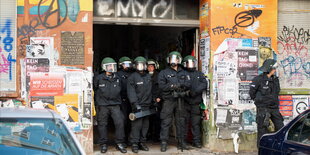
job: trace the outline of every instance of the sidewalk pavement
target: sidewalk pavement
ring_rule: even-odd
[[[138,154],[141,155],[257,155],[257,152],[239,152],[238,154],[233,152],[211,152],[205,148],[197,149],[199,148],[193,148],[189,150],[185,150],[182,152],[180,152],[182,151],[177,149],[175,144],[168,145],[168,150],[165,152],[161,152],[160,149],[160,144],[158,143],[147,143],[147,147],[148,146],[150,150],[149,151],[145,151],[139,150]],[[127,152],[128,153],[124,154],[117,150],[116,149],[114,145],[109,145],[108,152],[104,154],[109,155],[136,155],[136,153],[134,153],[131,151],[131,147],[129,147],[127,148]],[[100,149],[99,145],[93,145],[95,146],[94,151],[94,155],[101,155]]]

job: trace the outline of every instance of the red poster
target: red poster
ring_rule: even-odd
[[[43,73],[37,72],[39,73],[30,73],[30,96],[62,96],[64,92],[64,75],[60,73]]]
[[[293,116],[293,103],[292,96],[290,95],[283,95],[279,96],[279,104],[280,112],[282,115],[283,116]]]

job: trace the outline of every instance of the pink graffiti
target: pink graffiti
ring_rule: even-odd
[[[4,54],[1,54],[0,60],[0,73],[8,73],[9,72],[9,68],[10,64],[8,60],[7,59]],[[1,50],[0,52],[1,53]]]
[[[292,55],[302,57],[307,57],[308,55],[308,48],[306,47],[301,43],[299,43],[292,40],[294,39],[289,39],[289,41],[287,42],[278,41],[278,44],[277,42],[279,49],[279,54],[290,55]]]

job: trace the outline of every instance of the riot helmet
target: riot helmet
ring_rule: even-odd
[[[136,70],[139,71],[143,71],[147,69],[147,62],[145,58],[141,56],[139,56],[135,58],[134,61],[134,65]]]
[[[147,61],[147,65],[154,65],[155,70],[156,69],[159,69],[159,63],[153,59],[148,59]]]
[[[171,66],[175,66],[179,64],[181,64],[182,60],[182,57],[180,53],[176,51],[171,51],[173,52],[170,52],[167,58],[167,63],[171,65]]]
[[[191,70],[195,70],[197,67],[197,61],[195,57],[190,55],[189,55],[185,57],[183,61],[183,66],[188,69]]]
[[[128,69],[132,68],[132,61],[129,57],[125,56],[123,58],[122,56],[119,60],[119,68],[123,68],[124,69],[128,68]]]
[[[112,73],[117,72],[117,64],[113,58],[107,57],[103,59],[101,63],[102,70],[107,72],[111,72]]]
[[[260,70],[263,72],[269,73],[272,69],[277,69],[278,65],[277,61],[273,59],[266,59],[263,64],[259,69]]]

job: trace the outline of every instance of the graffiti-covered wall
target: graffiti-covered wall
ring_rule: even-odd
[[[1,0],[0,3],[0,97],[5,96],[14,96],[16,97],[17,84],[16,63],[16,31],[16,1],[10,1],[8,2],[4,0]]]
[[[200,51],[200,59],[202,62],[202,71],[210,77],[211,81],[211,104],[208,106],[210,111],[209,129],[207,135],[207,146],[213,150],[223,151],[225,147],[225,151],[252,150],[256,149],[256,123],[255,119],[256,115],[256,111],[254,103],[250,98],[249,93],[249,85],[252,79],[259,74],[258,68],[262,65],[263,61],[268,58],[276,58],[277,44],[277,0],[263,0],[259,1],[255,0],[206,0],[201,1],[200,12],[200,28],[201,32]]]
[[[45,108],[54,110],[62,116],[70,127],[76,134],[87,154],[93,153],[92,111],[93,107],[92,86],[92,58],[93,54],[92,45],[93,7],[93,2],[88,0],[18,0],[14,7],[17,12],[17,18],[15,17],[0,20],[1,26],[0,62],[1,62],[0,72],[8,75],[1,74],[1,91],[8,91],[6,87],[2,87],[2,82],[6,82],[4,86],[9,84],[7,80],[17,81],[16,87],[11,87],[12,90],[16,89],[19,94],[13,99],[0,98],[0,107],[15,106],[29,107],[38,109]],[[5,14],[10,12],[2,7],[5,6],[1,4],[1,10],[6,10]],[[15,64],[16,66],[16,73],[19,78],[15,79]],[[12,38],[16,32],[16,38]],[[13,25],[17,22],[15,29]]]
[[[308,89],[309,91],[310,85],[310,25],[310,21],[308,20],[310,16],[309,7],[310,9],[310,1],[304,0],[295,1],[289,0],[283,0],[279,2],[279,16],[277,44],[279,53],[278,62],[280,64],[279,73],[281,87],[285,89]]]

